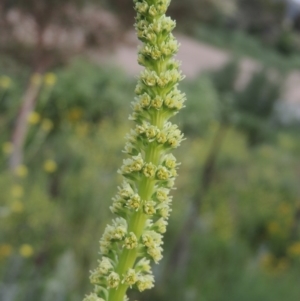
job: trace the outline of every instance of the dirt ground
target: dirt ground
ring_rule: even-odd
[[[231,59],[230,53],[192,39],[182,35],[176,35],[181,45],[177,58],[182,62],[182,68],[183,72],[188,78],[192,79],[203,72],[209,70],[214,70],[218,69]],[[134,32],[129,32],[125,37],[120,45],[117,47],[115,52],[104,55],[100,55],[96,53],[91,53],[91,56],[97,61],[109,61],[118,66],[120,66],[129,74],[136,77],[142,69],[136,62],[137,50],[138,43],[137,45],[135,34]],[[288,76],[284,92],[284,99],[291,103],[295,103],[300,104],[300,72],[295,71]],[[250,78],[252,73],[260,68],[259,63],[252,59],[245,57],[241,62],[241,73],[238,85],[243,85]]]

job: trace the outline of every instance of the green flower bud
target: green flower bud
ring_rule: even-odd
[[[137,194],[133,195],[127,202],[127,204],[128,208],[129,208],[136,211],[139,210],[139,209],[141,205],[141,199],[139,195]]]
[[[99,272],[98,268],[97,270],[92,271],[90,276],[89,278],[91,283],[95,285],[100,284],[102,283],[102,279],[100,279],[104,276]]]
[[[111,231],[111,238],[114,239],[120,240],[123,239],[127,232],[127,223],[125,219],[123,218],[118,218],[114,220],[113,221],[113,227]]]
[[[155,138],[158,132],[158,128],[155,126],[148,126],[145,132],[146,136],[149,140],[151,140]]]
[[[123,246],[127,249],[132,249],[136,248],[138,244],[137,241],[136,235],[132,232],[131,231],[125,239],[124,244]]]
[[[170,190],[166,188],[161,187],[157,189],[156,193],[156,197],[159,202],[163,202],[167,200],[168,199],[168,195]]]
[[[159,132],[156,137],[156,141],[161,144],[163,144],[167,142],[167,135],[163,132]]]
[[[153,107],[153,108],[158,110],[161,109],[161,108],[163,104],[163,100],[161,96],[156,96],[151,102],[151,107]]]
[[[156,85],[158,78],[157,74],[153,71],[148,71],[146,68],[141,74],[141,79],[146,86],[150,87],[154,87]]]
[[[154,277],[151,275],[142,275],[138,277],[137,286],[139,291],[142,292],[147,289],[150,289],[154,287]]]
[[[100,242],[100,253],[103,255],[108,255],[110,251],[111,247],[111,245],[112,245],[110,241],[104,240],[102,239]]]
[[[113,272],[112,273],[111,272],[107,278],[107,283],[109,288],[115,288],[119,286],[120,281],[120,277],[117,273]]]
[[[164,181],[169,179],[170,175],[170,174],[167,168],[163,166],[159,166],[156,173],[156,176],[158,180],[164,180]]]
[[[157,209],[159,214],[162,218],[167,219],[169,218],[171,209],[170,208],[168,205],[164,204],[160,205]]]
[[[153,231],[146,231],[142,236],[142,241],[145,246],[149,248],[151,247],[158,246],[162,244],[162,235]]]
[[[171,169],[175,169],[177,165],[176,162],[176,158],[171,154],[169,154],[165,156],[164,159],[163,163],[166,168]]]
[[[151,100],[150,96],[146,93],[144,93],[140,98],[139,100],[140,102],[141,107],[144,108],[148,108],[150,106]]]
[[[148,201],[146,202],[145,202],[144,206],[144,210],[145,214],[150,215],[152,215],[156,213],[155,204],[156,203],[152,201]]]
[[[135,269],[137,272],[150,273],[151,269],[150,264],[150,260],[149,260],[144,257],[145,258],[143,258],[135,265]]]
[[[176,169],[171,169],[170,172],[170,176],[174,178],[175,177],[177,177],[177,173]]]
[[[157,263],[161,260],[163,256],[162,255],[162,248],[158,246],[154,246],[149,248],[148,247],[147,253],[151,256],[155,263]]]
[[[131,287],[133,285],[137,282],[138,278],[138,276],[135,270],[136,269],[129,269],[125,275],[124,276],[122,283],[124,283],[129,286]]]
[[[128,182],[124,181],[122,187],[118,187],[119,191],[119,193],[120,197],[126,200],[130,198],[134,195],[134,191],[133,190]]]
[[[113,198],[113,203],[111,207],[110,205],[110,209],[112,213],[118,214],[122,216],[124,211],[124,204],[123,200],[117,197],[115,198]]]
[[[144,2],[137,2],[135,6],[136,11],[141,14],[145,14],[148,10],[149,7],[146,1],[142,1]]]
[[[149,178],[153,178],[155,174],[156,170],[156,166],[154,164],[150,163],[146,163],[144,166],[143,171],[143,175],[144,173],[145,177]]]
[[[113,268],[113,266],[109,259],[110,258],[104,257],[102,257],[102,259],[99,263],[99,268],[98,268],[101,274],[104,275],[108,274]]]
[[[158,232],[162,234],[166,232],[166,227],[168,223],[162,218],[161,218],[154,224],[153,228]]]
[[[153,17],[156,17],[158,15],[158,11],[156,7],[153,5],[151,5],[149,9],[149,15]]]

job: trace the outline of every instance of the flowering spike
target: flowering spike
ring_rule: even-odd
[[[133,112],[129,119],[134,121],[136,125],[126,137],[127,141],[123,152],[128,156],[123,162],[122,166],[118,171],[124,178],[124,182],[118,189],[118,193],[113,199],[113,203],[110,208],[113,213],[119,216],[107,226],[100,241],[100,252],[102,257],[97,268],[91,272],[90,280],[95,286],[94,292],[85,298],[84,301],[128,301],[126,294],[127,288],[136,288],[141,292],[154,286],[154,279],[151,269],[151,262],[158,263],[162,258],[162,234],[166,232],[167,223],[171,210],[172,197],[168,194],[173,187],[179,165],[170,151],[178,147],[183,140],[183,135],[176,125],[169,121],[171,117],[175,115],[183,108],[186,97],[178,88],[178,84],[184,77],[179,70],[180,63],[172,57],[178,52],[179,44],[171,33],[177,23],[165,15],[171,0],[134,0],[134,6],[137,13],[135,28],[139,39],[143,43],[138,52],[138,63],[146,68],[141,73],[135,90],[136,96],[132,106]]]

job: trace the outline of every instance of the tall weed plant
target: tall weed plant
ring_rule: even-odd
[[[174,186],[178,165],[176,159],[170,152],[179,146],[183,139],[183,135],[176,125],[168,121],[183,107],[185,100],[185,94],[181,93],[177,87],[183,76],[179,70],[179,62],[173,59],[179,48],[179,44],[171,33],[176,23],[165,15],[171,0],[135,0],[134,3],[137,14],[135,27],[139,38],[143,44],[139,50],[138,63],[146,68],[141,73],[135,90],[136,98],[132,105],[134,111],[130,117],[136,124],[126,137],[127,141],[124,152],[128,157],[118,171],[122,176],[124,180],[113,200],[111,211],[118,216],[106,227],[100,242],[100,252],[102,256],[96,269],[91,272],[90,280],[94,287],[94,292],[85,297],[84,301],[122,301],[128,300],[126,293],[129,288],[136,288],[141,292],[154,286],[154,278],[150,267],[151,262],[158,263],[162,258],[163,235],[166,231],[167,221],[170,215],[172,198],[169,192]]]

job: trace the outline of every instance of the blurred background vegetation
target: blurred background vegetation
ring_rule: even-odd
[[[230,58],[226,63],[185,80],[180,87],[187,93],[188,103],[176,121],[184,131],[187,139],[176,153],[182,163],[174,197],[173,212],[166,238],[164,260],[159,266],[155,266],[156,287],[142,296],[131,295],[139,300],[232,301],[298,301],[300,297],[300,137],[300,94],[291,100],[286,97],[286,81],[291,74],[297,75],[300,64],[300,6],[297,1],[251,0],[173,0],[169,12],[178,22],[177,34],[188,37],[200,45],[210,46],[229,54]],[[120,180],[116,172],[122,161],[123,138],[132,125],[128,120],[136,80],[116,63],[109,64],[106,54],[119,51],[128,41],[134,18],[131,0],[90,1],[5,0],[0,3],[0,264],[0,301],[79,301],[90,289],[88,277],[97,260],[100,237],[106,224],[111,218],[109,206]],[[258,67],[244,78],[241,73],[244,58],[253,60]],[[101,59],[95,59],[95,53],[100,53]]]

